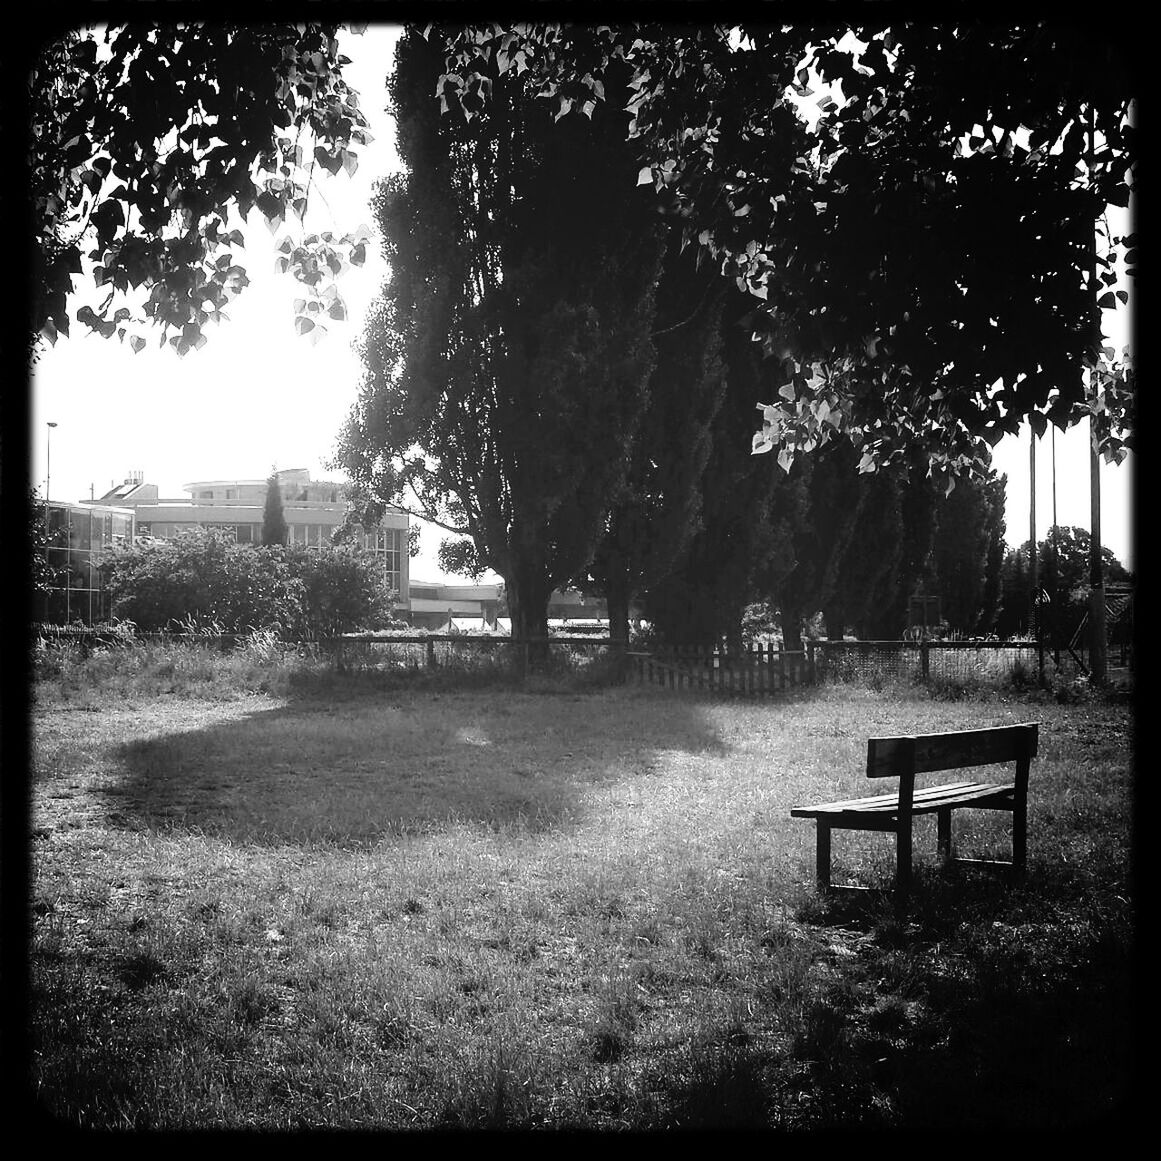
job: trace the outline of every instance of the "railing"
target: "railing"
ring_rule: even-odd
[[[819,681],[894,679],[927,681],[934,680],[1008,680],[1021,670],[1032,676],[1038,672],[1041,647],[1035,640],[925,640],[918,641],[882,640],[859,641],[819,640],[811,642]]]
[[[327,642],[336,669],[347,672],[370,669],[428,669],[451,668],[503,671],[523,676],[545,667],[581,668],[614,651],[613,644],[607,637],[559,636],[522,641],[499,635],[370,633],[366,634],[344,634]]]
[[[741,649],[711,648],[695,646],[670,646],[650,652],[630,651],[627,655],[630,671],[640,684],[655,685],[671,689],[708,691],[737,697],[758,698],[783,693],[792,688],[814,684],[816,679],[814,655],[810,650],[789,651],[762,644],[755,644]]]
[[[749,698],[774,696],[796,688],[834,681],[876,682],[883,680],[928,681],[965,680],[1006,682],[1022,672],[1030,679],[1038,674],[1041,655],[1054,673],[1073,664],[1063,653],[1057,663],[1050,650],[1029,640],[809,640],[799,652],[760,643],[741,648],[682,646],[624,649],[604,636],[552,636],[538,641],[520,641],[504,636],[391,632],[346,634],[299,644],[317,657],[328,658],[336,670],[348,672],[377,670],[408,671],[450,669],[523,677],[536,672],[579,672],[602,660],[608,665],[601,677],[675,690],[702,691]],[[95,646],[131,643],[108,628],[42,625],[34,630],[46,640],[79,645],[87,652]],[[187,642],[226,652],[243,643],[247,637],[235,634],[139,633],[137,640]]]

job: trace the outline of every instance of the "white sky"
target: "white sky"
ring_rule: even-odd
[[[102,340],[74,321],[72,336],[43,351],[34,374],[30,468],[33,482],[44,492],[48,438],[51,442],[51,496],[75,501],[99,495],[135,470],[167,496],[181,496],[183,483],[220,478],[264,478],[272,468],[308,468],[313,478],[342,479],[343,475],[324,466],[357,393],[362,368],[351,346],[360,334],[364,313],[381,285],[385,270],[373,243],[364,267],[349,269],[338,281],[350,315],[345,323],[330,323],[329,335],[316,346],[293,332],[292,300],[301,296],[293,277],[274,273],[275,240],[304,228],[287,223],[272,236],[256,211],[246,227],[247,247],[240,258],[252,282],[227,310],[229,321],[209,329],[207,346],[182,358],[155,338],[137,355],[115,340]],[[360,36],[343,36],[343,51],[353,60],[345,75],[358,92],[376,140],[361,150],[357,174],[326,177],[313,192],[304,232],[332,229],[338,234],[374,224],[369,204],[374,181],[397,168],[393,123],[384,114],[385,80],[393,61],[394,29],[371,26]],[[1087,429],[1056,435],[1058,523],[1089,527],[1089,479]],[[1102,540],[1123,563],[1133,567],[1130,517],[1132,456],[1121,466],[1101,465]],[[1008,543],[1019,544],[1029,535],[1028,429],[1019,439],[1005,439],[994,452],[997,469],[1008,474],[1006,517]],[[1037,449],[1038,538],[1045,538],[1052,516],[1050,437],[1046,434]],[[443,533],[427,526],[421,535],[421,555],[410,563],[412,579],[439,580],[436,550]],[[1109,332],[1118,350],[1128,341],[1118,319]],[[47,421],[58,423],[49,438]],[[737,454],[749,456],[748,443]]]

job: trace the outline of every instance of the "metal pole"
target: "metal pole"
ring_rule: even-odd
[[[1089,620],[1091,638],[1090,653],[1090,676],[1095,685],[1103,685],[1107,678],[1106,631],[1106,614],[1101,553],[1099,453],[1098,449],[1095,405],[1098,401],[1099,382],[1094,368],[1090,368],[1089,375],[1094,407],[1090,417],[1090,598]],[[1095,151],[1095,114],[1090,105],[1089,114],[1089,180],[1091,183]],[[1094,227],[1091,244],[1090,290],[1095,293],[1097,284],[1096,273],[1096,233]]]
[[[1052,527],[1050,536],[1052,556],[1052,573],[1050,595],[1051,614],[1050,619],[1050,632],[1052,640],[1054,662],[1058,670],[1060,663],[1059,640],[1059,617],[1058,594],[1059,563],[1056,470],[1055,427],[1053,427],[1051,448],[1052,456]]]
[[[1038,671],[1042,682],[1044,673],[1044,657],[1042,636],[1038,605],[1039,586],[1038,549],[1036,529],[1036,433],[1030,426],[1030,530],[1031,560],[1030,564],[1031,592],[1030,610],[1031,626],[1036,638],[1038,649]]]
[[[1107,678],[1106,620],[1103,573],[1103,564],[1101,556],[1100,489],[1100,457],[1096,447],[1095,415],[1090,420],[1091,435],[1090,444],[1090,601],[1089,619],[1091,635],[1090,656],[1090,671],[1093,682],[1102,686]]]
[[[51,430],[57,426],[57,422],[47,421],[46,426],[46,479],[45,504],[46,534],[47,532],[50,493],[51,479]]]

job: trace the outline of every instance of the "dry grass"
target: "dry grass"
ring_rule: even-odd
[[[1129,967],[1130,714],[1127,706],[928,701],[922,695],[841,690],[765,704],[732,704],[625,689],[581,694],[546,685],[537,692],[327,688],[318,682],[289,695],[147,696],[131,707],[43,697],[35,719],[33,945],[35,1076],[40,1106],[70,1123],[106,1127],[465,1127],[642,1128],[723,1125],[789,1128],[977,1122],[1010,1123],[1040,1126],[1100,1120],[1124,1100],[1130,1076],[1123,994]],[[860,789],[867,736],[1040,719],[1042,750],[1032,780],[1031,876],[1018,891],[935,872],[933,835],[916,841],[923,857],[914,922],[898,925],[885,905],[849,912],[813,899],[813,828],[787,817],[792,804]],[[890,840],[845,834],[836,840],[836,865],[863,880],[890,882]],[[1004,828],[984,813],[959,838],[983,852],[1004,847]],[[1088,1008],[1069,1002],[1085,986]],[[1028,1030],[1013,1038],[1013,1012]]]

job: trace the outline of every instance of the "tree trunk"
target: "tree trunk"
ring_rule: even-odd
[[[780,620],[783,637],[783,648],[790,652],[799,652],[803,650],[802,627],[802,619],[800,611],[796,608],[782,607],[780,611]]]
[[[605,597],[609,622],[609,631],[610,641],[623,649],[628,649],[630,631],[629,618],[630,597],[627,579],[622,570],[618,575],[609,577],[605,586]]]
[[[522,570],[505,578],[506,589],[512,628],[512,639],[525,653],[530,669],[543,669],[549,657],[548,634],[548,604],[552,587],[542,578]]]
[[[830,605],[822,611],[828,640],[843,641],[845,630],[845,620],[842,607],[835,605]]]

